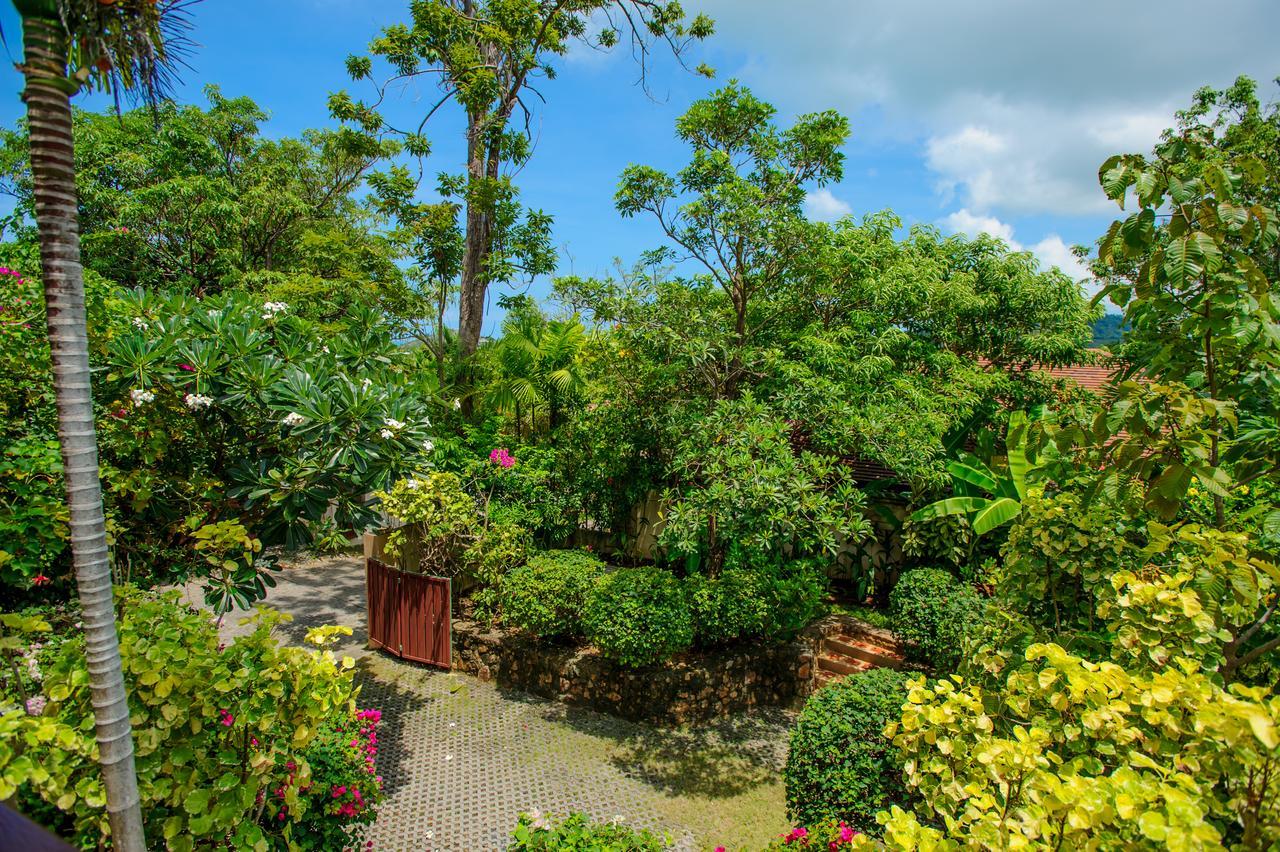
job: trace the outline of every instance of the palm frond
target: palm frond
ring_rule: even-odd
[[[199,0],[121,0],[106,4],[97,0],[57,0],[58,13],[68,37],[69,47],[68,65],[73,76],[92,87],[112,94],[119,110],[122,92],[133,103],[141,102],[153,105],[171,96],[179,81],[178,68],[189,68],[186,59],[196,45],[190,37],[193,27],[190,10]]]

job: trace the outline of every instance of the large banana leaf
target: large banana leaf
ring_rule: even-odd
[[[998,480],[993,472],[974,457],[970,456],[963,460],[950,462],[947,466],[948,473],[955,479],[967,484],[975,486],[987,492],[993,493],[997,491],[999,487]]]
[[[1030,465],[1026,452],[1026,446],[1028,426],[1026,412],[1016,411],[1011,414],[1006,439],[1006,449],[1009,472],[1018,500],[1026,499],[1026,480]]]
[[[913,521],[922,521],[945,516],[961,514],[967,515],[981,510],[992,502],[988,498],[976,497],[952,497],[932,503],[919,509],[911,516]]]
[[[977,511],[971,521],[974,533],[980,536],[1010,521],[1019,515],[1022,507],[1019,501],[1004,497],[993,501],[989,501],[988,505]]]

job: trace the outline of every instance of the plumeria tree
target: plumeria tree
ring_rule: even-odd
[[[77,212],[70,97],[87,86],[114,92],[137,92],[154,101],[163,93],[175,46],[180,44],[184,2],[144,0],[14,0],[23,22],[25,91],[30,135],[30,155],[36,218],[39,231],[60,440],[69,510],[70,540],[81,603],[98,744],[114,849],[143,850],[145,844],[134,763],[130,720],[118,646],[94,426]]]

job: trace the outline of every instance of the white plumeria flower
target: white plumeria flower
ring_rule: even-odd
[[[329,348],[326,344],[325,346],[322,346],[322,352],[325,354],[329,354],[330,352]]]
[[[385,439],[390,439],[394,437],[395,433],[389,429],[383,428],[380,432],[381,437]]]
[[[213,398],[209,396],[198,394],[187,394],[184,398],[184,402],[188,408],[194,411],[210,407],[213,403]]]
[[[282,424],[289,427],[300,425],[305,422],[306,418],[297,412],[291,412],[282,419]]]
[[[416,490],[421,484],[419,480],[415,478],[411,478],[406,481],[406,487],[412,490]]]
[[[152,402],[155,398],[155,394],[149,391],[141,389],[135,389],[130,391],[130,398],[135,406],[140,406]]]
[[[460,410],[461,406],[460,398],[455,398],[452,405],[454,410]]]
[[[283,313],[287,311],[289,307],[287,303],[281,302],[268,302],[263,305],[265,311],[271,314]]]
[[[405,425],[404,421],[400,421],[393,418],[386,418],[384,421],[384,425],[390,429],[395,430],[402,429]]]
[[[145,329],[148,323],[145,318],[139,317],[134,317],[131,322],[134,327],[140,329]]]
[[[425,451],[429,453],[433,451],[435,447],[434,443],[429,438],[423,441],[422,447]]]

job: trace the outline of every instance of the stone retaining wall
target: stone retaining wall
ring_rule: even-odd
[[[658,666],[634,670],[608,661],[594,650],[541,643],[528,637],[456,618],[452,627],[454,669],[530,693],[635,721],[682,724],[728,715],[756,706],[797,707],[814,690],[814,637],[808,633],[793,642],[685,654]]]

